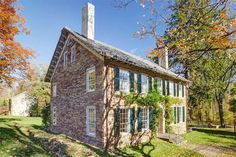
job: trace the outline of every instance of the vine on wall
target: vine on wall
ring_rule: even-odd
[[[171,133],[172,131],[171,123],[172,124],[174,120],[174,115],[172,107],[173,105],[177,105],[182,103],[182,101],[178,98],[176,98],[168,96],[162,96],[161,99],[161,103],[162,103],[165,110],[164,113],[165,111],[165,126],[166,126],[165,128],[167,133]]]
[[[158,128],[159,122],[159,118],[161,111],[160,103],[161,104],[163,104],[163,108],[165,113],[165,120],[166,130],[167,132],[171,132],[172,131],[171,124],[173,121],[174,120],[173,115],[172,105],[181,103],[181,100],[178,98],[176,98],[168,96],[161,96],[159,90],[154,90],[146,94],[141,94],[132,92],[128,94],[120,93],[120,97],[122,97],[125,101],[125,105],[130,106],[134,104],[135,104],[140,107],[152,107],[153,111],[153,119],[151,131],[152,131],[152,136],[155,136]]]

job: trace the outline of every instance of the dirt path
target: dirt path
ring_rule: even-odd
[[[207,157],[235,157],[236,155],[236,147],[229,147],[215,146],[205,145],[189,144],[189,143],[182,146],[188,149],[190,149],[203,155]]]

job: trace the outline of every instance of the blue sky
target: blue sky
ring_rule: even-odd
[[[104,42],[113,46],[127,51],[145,58],[148,51],[155,47],[155,41],[152,37],[147,37],[141,40],[133,37],[132,34],[139,29],[139,25],[137,23],[142,18],[144,11],[138,3],[132,3],[126,8],[118,9],[114,7],[115,0],[19,0],[18,3],[23,6],[24,10],[20,12],[27,20],[26,26],[31,30],[31,34],[26,36],[21,34],[17,37],[17,41],[21,42],[22,45],[27,48],[32,48],[36,53],[36,58],[31,62],[38,64],[49,64],[53,54],[62,29],[65,25],[66,26],[77,32],[81,33],[81,14],[83,5],[87,2],[92,2],[95,6],[95,39]],[[164,25],[160,23],[158,30],[159,34],[163,34],[165,30]]]

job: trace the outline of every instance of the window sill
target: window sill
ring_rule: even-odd
[[[94,133],[87,133],[88,136],[92,137],[96,137],[96,134]]]
[[[95,90],[96,89],[92,90],[86,90],[86,93],[94,92]]]
[[[120,132],[121,137],[122,136],[127,136],[131,134],[128,132]]]
[[[151,129],[147,128],[142,128],[142,132],[149,131]]]

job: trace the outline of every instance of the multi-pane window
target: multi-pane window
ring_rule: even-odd
[[[179,94],[179,97],[183,96],[182,95],[182,84],[178,84],[179,88],[179,92],[178,90]]]
[[[52,111],[52,124],[55,126],[57,124],[57,120],[56,113],[57,115],[56,111],[56,108],[57,107],[53,106]]]
[[[96,110],[94,106],[88,106],[86,109],[86,126],[87,134],[93,136],[97,135],[96,134]]]
[[[123,108],[125,109],[120,109],[120,132],[129,132],[129,109]]]
[[[124,70],[120,70],[119,76],[120,84],[119,82],[120,87],[120,91],[125,92],[129,92],[130,87],[129,80],[129,72]]]
[[[142,79],[141,78],[142,82],[141,80],[142,89],[141,87],[142,90],[142,93],[147,93],[148,91],[148,77],[145,75],[141,75]]]
[[[171,81],[169,81],[169,95],[172,96],[174,95],[174,83]]]
[[[179,116],[179,122],[182,122],[183,118],[182,110],[182,106],[180,107],[178,107],[179,113],[178,112]]]
[[[149,120],[148,115],[149,115],[148,112],[149,111],[148,108],[143,108],[142,111],[142,130],[147,130],[149,128],[148,123]]]
[[[76,59],[76,45],[74,45],[71,49],[71,63],[73,63]]]
[[[179,106],[177,107],[173,107],[174,117],[174,122],[176,123],[185,122],[185,106]]]
[[[57,86],[55,82],[53,85],[52,94],[53,92],[53,96],[54,98],[57,94]]]
[[[93,68],[87,69],[86,76],[86,91],[88,92],[96,90],[95,89],[95,67],[91,67]]]

